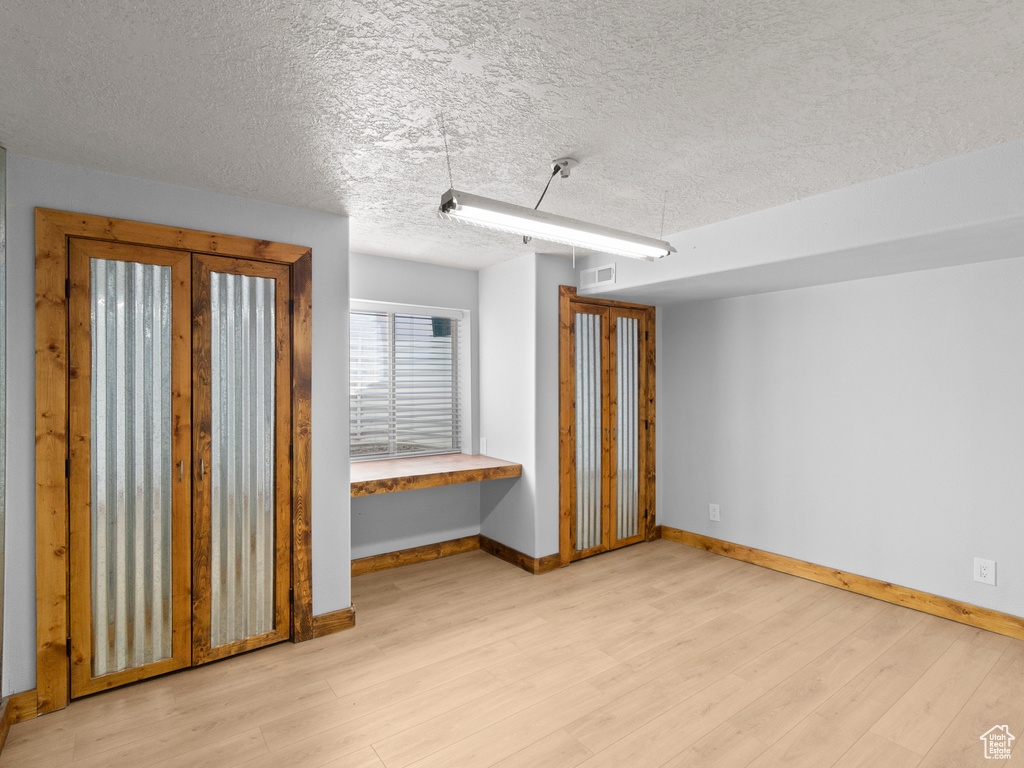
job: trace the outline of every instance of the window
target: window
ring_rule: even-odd
[[[426,307],[390,305],[353,300],[350,315],[350,448],[352,461],[461,452],[460,388],[460,340],[463,312]]]

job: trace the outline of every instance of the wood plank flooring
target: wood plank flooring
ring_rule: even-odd
[[[979,736],[994,725],[1005,725],[1024,743],[1024,643],[671,542],[655,541],[611,552],[542,576],[532,576],[480,551],[360,576],[352,580],[359,621],[353,630],[296,645],[281,645],[77,701],[65,710],[12,727],[0,768],[179,768],[473,768],[726,767],[944,768],[988,765]]]

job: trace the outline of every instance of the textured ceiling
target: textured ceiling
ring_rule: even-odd
[[[1024,137],[1024,4],[1017,0],[842,0],[589,0],[492,0],[485,2],[266,0],[120,0],[5,0],[0,10],[0,141],[14,153],[350,216],[352,250],[478,268],[531,250],[514,237],[441,222],[434,213],[449,180],[437,113],[446,112],[455,187],[525,205],[536,203],[553,158],[571,153],[583,163],[570,179],[553,181],[544,209],[657,237],[666,200],[664,233],[676,232]]]

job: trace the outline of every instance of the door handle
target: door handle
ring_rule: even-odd
[[[200,474],[201,479],[204,478],[206,473],[204,459],[201,459],[200,462],[201,476]]]
[[[179,482],[183,482],[183,467],[184,463],[182,459],[180,462],[179,460]]]

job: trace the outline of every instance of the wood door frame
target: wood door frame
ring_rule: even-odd
[[[91,215],[37,208],[35,212],[36,256],[36,377],[35,384],[36,454],[36,583],[37,715],[60,709],[70,703],[70,672],[68,639],[70,635],[69,566],[69,368],[69,239],[73,237],[290,265],[291,273],[291,325],[292,347],[291,388],[293,467],[291,482],[291,586],[293,593],[289,638],[295,643],[313,638],[311,571],[311,513],[310,506],[311,414],[312,250],[306,247]]]
[[[653,540],[656,534],[655,467],[655,393],[656,329],[655,308],[651,306],[578,296],[575,286],[559,286],[559,542],[560,565],[565,566],[576,559],[574,527],[575,473],[575,305],[636,310],[644,312],[643,332],[646,358],[641,367],[641,375],[647,384],[641,390],[647,394],[640,402],[640,420],[646,423],[640,442],[641,460],[644,471],[640,481],[640,502],[646,513],[641,527],[643,540]],[[605,422],[611,416],[605,413],[602,418]],[[606,450],[610,442],[605,441]]]

